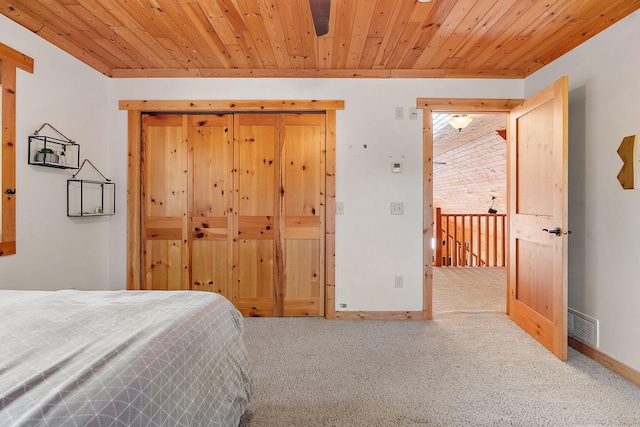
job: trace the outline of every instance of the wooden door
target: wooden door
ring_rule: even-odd
[[[514,321],[562,360],[567,358],[567,217],[568,163],[567,157],[568,137],[567,127],[568,113],[568,79],[564,77],[511,111],[510,115],[508,167],[510,236],[510,254],[508,266],[509,314]]]
[[[143,115],[141,184],[143,189],[141,208],[142,212],[141,228],[142,232],[142,265],[144,270],[141,289],[168,290],[189,289],[188,273],[189,261],[187,230],[187,145],[183,128],[183,116],[177,115]]]
[[[325,114],[209,114],[205,115],[143,115],[142,140],[142,234],[144,275],[142,289],[212,291],[227,297],[245,316],[319,316],[324,314],[325,252]]]
[[[189,167],[189,235],[191,247],[190,270],[192,290],[217,292],[231,301],[233,299],[231,279],[233,247],[232,208],[233,184],[232,180],[233,160],[233,116],[229,114],[222,115],[188,115]]]
[[[278,316],[282,311],[281,305],[282,299],[276,297],[279,273],[283,264],[282,253],[277,251],[277,231],[279,226],[278,215],[279,169],[278,145],[279,137],[279,116],[275,114],[243,114],[235,116],[234,131],[234,216],[233,274],[234,304],[245,316]]]
[[[281,160],[280,223],[279,243],[284,254],[284,276],[279,277],[283,301],[283,316],[317,316],[324,315],[324,258],[325,178],[325,118],[324,114],[284,114],[282,118],[282,132],[280,156]]]

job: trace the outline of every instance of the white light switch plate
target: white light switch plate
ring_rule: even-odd
[[[335,208],[336,214],[344,214],[344,202],[339,201],[337,202],[336,203]]]
[[[391,202],[391,215],[403,215],[404,213],[404,203],[402,202]]]

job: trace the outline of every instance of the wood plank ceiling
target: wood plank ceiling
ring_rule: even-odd
[[[424,2],[416,0],[332,0],[328,34],[316,37],[309,0],[0,0],[0,13],[42,37],[105,75],[112,77],[369,77],[386,78],[457,77],[524,78],[639,8],[640,0],[437,0]]]

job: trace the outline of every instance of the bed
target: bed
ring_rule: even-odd
[[[0,291],[0,426],[237,426],[252,394],[250,365],[243,339],[243,319],[230,302],[217,294],[191,291],[63,291]]]

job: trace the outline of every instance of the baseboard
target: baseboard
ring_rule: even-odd
[[[569,346],[575,349],[609,369],[637,385],[640,385],[640,372],[633,369],[589,346],[569,336],[568,341]]]
[[[371,320],[422,320],[426,319],[424,311],[336,311],[335,316],[331,319],[348,320],[358,320],[362,319]]]

